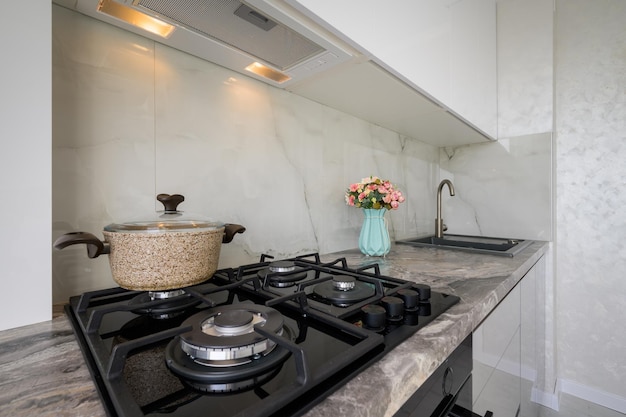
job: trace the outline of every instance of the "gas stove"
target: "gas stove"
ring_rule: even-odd
[[[329,263],[322,263],[318,254],[312,254],[278,261],[264,254],[258,263],[219,270],[206,282],[195,286],[164,292],[139,292],[116,288],[91,292],[71,298],[66,310],[107,413],[111,416],[177,416],[256,417],[301,415],[457,302],[458,297],[433,291],[427,286],[382,275],[377,264],[358,269],[350,268],[344,257]]]

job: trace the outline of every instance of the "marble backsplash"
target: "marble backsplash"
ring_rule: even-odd
[[[178,51],[53,5],[53,172],[53,240],[65,232],[84,230],[101,237],[101,228],[114,221],[123,221],[163,209],[155,199],[156,193],[181,193],[187,198],[179,209],[247,227],[247,231],[222,248],[220,268],[256,261],[261,253],[282,257],[311,252],[327,253],[356,247],[363,215],[359,210],[345,206],[344,193],[349,184],[371,174],[392,180],[406,195],[408,201],[386,216],[392,238],[406,238],[431,231],[435,214],[435,189],[438,179],[438,149],[303,98],[266,85]],[[65,302],[69,296],[89,290],[114,286],[106,256],[89,260],[82,245],[53,252],[53,302]]]
[[[440,149],[265,84],[63,8],[53,4],[52,50],[53,120],[53,240],[65,232],[84,230],[100,236],[104,225],[149,214],[161,208],[154,196],[159,193],[182,193],[186,198],[180,209],[245,226],[247,231],[222,248],[219,268],[257,261],[262,252],[281,258],[309,252],[327,253],[356,247],[363,213],[344,204],[344,191],[350,183],[373,174],[392,180],[405,194],[408,201],[386,216],[392,240],[434,232],[437,183],[448,177],[456,184],[457,197],[444,199],[444,216],[451,232],[550,240],[550,138],[543,135],[507,139],[491,144]],[[106,256],[88,260],[84,246],[53,251],[53,302],[65,302],[69,296],[114,285]]]
[[[552,222],[551,218],[552,206],[551,188],[552,178],[552,137],[549,132],[506,139],[501,139],[497,142],[450,148],[441,148],[440,171],[441,178],[449,178],[454,183],[456,195],[450,198],[447,187],[443,191],[444,220],[448,227],[448,233],[552,241]]]

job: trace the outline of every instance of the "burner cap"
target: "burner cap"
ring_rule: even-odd
[[[358,302],[369,298],[375,295],[375,291],[374,287],[360,281],[354,281],[354,287],[347,289],[351,284],[346,284],[345,278],[354,278],[344,276],[340,276],[316,285],[313,290],[315,294],[324,299],[329,301],[333,304],[340,307],[345,307]],[[347,288],[344,290],[340,290],[336,288],[336,283],[339,282],[341,287]]]
[[[296,269],[296,265],[293,261],[289,261],[283,260],[285,261],[277,261],[270,263],[268,267],[271,272],[276,272],[281,273],[288,272],[292,272]]]
[[[183,322],[182,326],[192,326],[191,330],[180,335],[181,347],[189,356],[205,365],[212,366],[224,366],[223,361],[229,361],[228,366],[245,362],[249,357],[265,354],[274,348],[275,343],[254,331],[254,325],[261,325],[266,330],[277,335],[281,335],[283,330],[283,317],[279,312],[269,307],[253,304],[238,304],[217,307],[194,315]]]
[[[150,299],[154,300],[159,299],[167,299],[179,296],[184,294],[186,292],[182,289],[177,289],[177,290],[155,291],[149,291],[148,294],[150,298]]]
[[[341,291],[346,291],[354,289],[356,283],[356,279],[350,276],[344,275],[339,275],[337,276],[333,276],[333,280],[332,278],[334,288]]]
[[[225,328],[229,328],[245,326],[253,321],[253,314],[246,310],[234,310],[230,311],[227,311],[216,316],[214,320],[215,327]]]
[[[295,285],[295,283],[308,277],[307,271],[297,267],[293,261],[277,261],[269,264],[267,268],[260,270],[258,273],[259,278],[263,280],[267,279],[269,285],[279,288],[289,287]]]
[[[192,297],[181,297],[185,294],[184,290],[173,290],[175,291],[152,292],[144,292],[129,300],[129,305],[133,306],[132,312],[136,314],[145,315],[159,319],[169,319],[181,314],[197,306],[201,301]],[[151,305],[147,304],[158,300],[163,301],[155,305]]]

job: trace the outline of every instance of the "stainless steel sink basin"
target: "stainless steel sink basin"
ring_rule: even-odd
[[[438,238],[434,236],[428,236],[420,238],[410,239],[398,241],[395,243],[421,247],[428,247],[442,249],[447,249],[511,257],[518,253],[532,243],[532,240],[527,240],[474,236],[444,234],[442,238]]]

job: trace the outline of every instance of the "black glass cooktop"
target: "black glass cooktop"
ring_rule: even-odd
[[[424,286],[380,275],[377,268],[368,272],[348,268],[343,259],[333,264],[323,264],[314,256],[289,260],[286,272],[294,272],[294,263],[301,278],[294,284],[270,286],[270,278],[285,272],[280,264],[270,272],[272,261],[265,258],[258,264],[220,270],[206,283],[183,289],[170,298],[118,288],[92,292],[71,298],[66,308],[108,416],[285,416],[302,414],[354,376],[458,301],[458,297],[435,292]]]

